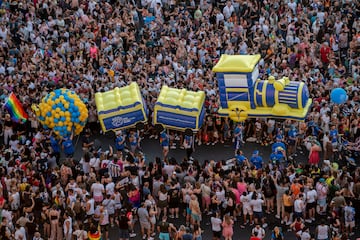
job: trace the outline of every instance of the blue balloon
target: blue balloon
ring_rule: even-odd
[[[46,116],[49,117],[53,114],[51,112],[47,112]]]
[[[61,117],[61,121],[64,122],[66,121],[66,117]]]
[[[59,121],[56,117],[54,120],[54,123],[58,123]]]
[[[342,104],[346,102],[348,97],[347,96],[347,92],[342,88],[336,88],[332,90],[330,95],[331,101],[337,104]]]
[[[57,107],[56,105],[53,105],[52,108],[53,109],[55,110]]]

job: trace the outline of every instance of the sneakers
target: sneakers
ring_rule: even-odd
[[[149,139],[155,138],[155,135],[151,135],[150,137],[149,135]]]
[[[156,235],[156,233],[154,231],[151,235],[151,237],[157,236]]]
[[[135,233],[131,233],[129,234],[130,238],[136,237],[138,235]],[[145,236],[145,238],[146,238],[146,237]]]
[[[154,240],[154,238],[153,237],[149,237],[148,240]]]
[[[146,240],[147,236],[146,238],[146,235],[143,235],[142,239],[145,240]]]
[[[169,148],[171,149],[176,149],[176,145],[175,147],[174,145]]]
[[[306,219],[305,222],[310,223],[313,221],[310,219]]]
[[[291,223],[293,222],[289,221],[285,224],[287,225],[291,225]]]
[[[261,226],[264,228],[265,228],[269,225],[266,223],[265,223]]]
[[[280,216],[279,215],[275,215],[275,218],[280,219]]]
[[[315,218],[311,218],[312,221],[315,221]]]

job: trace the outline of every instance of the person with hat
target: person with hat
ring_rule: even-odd
[[[263,160],[261,156],[259,156],[259,151],[257,150],[256,149],[253,153],[253,154],[250,160],[250,163],[255,166],[256,169],[261,169],[263,164]]]

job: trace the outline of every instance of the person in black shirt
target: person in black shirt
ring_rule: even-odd
[[[120,240],[122,240],[129,239],[130,237],[129,230],[130,220],[127,216],[126,214],[126,210],[124,209],[123,208],[120,212],[119,221],[119,236]]]

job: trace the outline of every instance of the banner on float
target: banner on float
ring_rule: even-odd
[[[99,92],[95,94],[95,99],[99,121],[103,131],[105,132],[110,131],[115,131],[128,128],[134,127],[138,123],[147,121],[147,109],[140,92],[139,86],[135,83],[131,83],[130,85],[120,88],[116,88],[112,90],[105,92]]]
[[[160,93],[157,101],[154,108],[153,124],[161,124],[166,128],[184,131],[187,129],[190,129],[194,131],[198,131],[202,126],[206,111],[204,107],[205,97],[205,93],[202,91],[195,92],[184,89],[180,89],[170,88],[167,86],[163,86]]]

